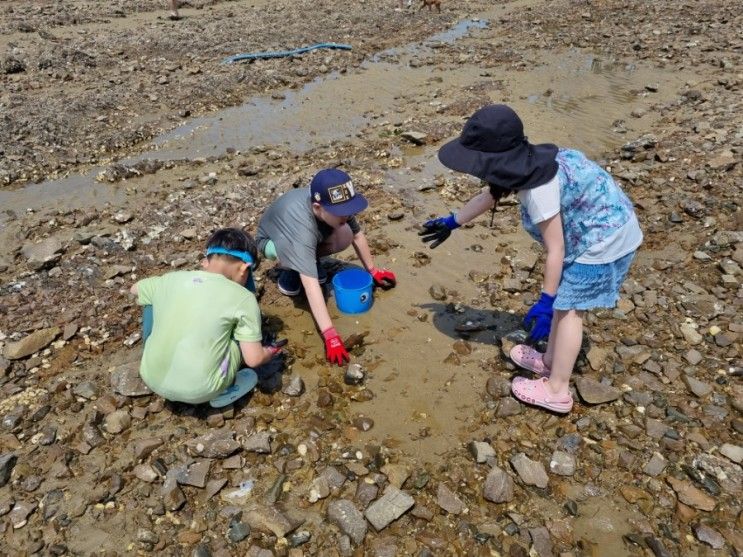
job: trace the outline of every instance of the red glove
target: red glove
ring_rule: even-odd
[[[334,327],[331,327],[322,332],[325,341],[326,355],[329,362],[342,366],[346,362],[350,361],[350,357],[340,337]]]
[[[374,267],[368,271],[372,275],[375,285],[384,289],[388,289],[394,287],[396,284],[396,278],[393,272],[387,269],[379,269]]]

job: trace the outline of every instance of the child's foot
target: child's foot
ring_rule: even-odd
[[[535,380],[531,380],[521,377],[515,377],[512,382],[511,389],[516,398],[525,403],[541,407],[554,412],[563,413],[568,413],[572,409],[573,403],[572,396],[568,393],[564,395],[554,395],[547,385],[548,379],[544,377]]]
[[[513,347],[510,352],[510,357],[515,364],[536,374],[541,377],[549,377],[551,370],[544,363],[543,358],[543,354],[535,349],[527,345],[520,344]]]
[[[235,380],[233,384],[209,402],[210,406],[216,408],[220,408],[228,405],[236,401],[244,396],[254,389],[258,382],[258,377],[255,371],[249,368],[245,368],[238,371],[235,376]]]

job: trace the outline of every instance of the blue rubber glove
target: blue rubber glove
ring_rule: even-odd
[[[538,301],[531,307],[524,320],[524,325],[527,329],[531,329],[529,338],[533,341],[537,341],[549,336],[553,314],[553,305],[556,297],[543,292]]]
[[[422,238],[422,242],[431,242],[430,247],[431,249],[435,248],[446,240],[450,235],[452,230],[461,226],[456,220],[454,214],[430,220],[423,224],[423,229],[419,234]]]

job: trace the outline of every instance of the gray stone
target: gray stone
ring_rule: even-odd
[[[712,386],[691,376],[684,374],[683,376],[683,380],[686,385],[691,393],[700,398],[702,398],[710,394],[713,390]]]
[[[126,396],[132,397],[143,396],[153,393],[142,380],[139,374],[139,363],[135,362],[124,365],[118,367],[112,372],[110,381],[113,389],[116,393]]]
[[[493,467],[490,471],[485,481],[483,489],[483,498],[494,503],[506,503],[511,501],[514,496],[514,483],[512,478],[503,470],[497,467]]]
[[[514,469],[525,484],[529,485],[533,485],[540,488],[546,488],[549,482],[549,479],[543,465],[536,461],[531,460],[523,453],[519,453],[511,457],[510,462]]]
[[[142,463],[135,466],[133,470],[135,476],[142,481],[149,483],[151,483],[158,479],[159,475],[151,465],[146,463]]]
[[[368,478],[364,478],[363,480],[359,481],[357,487],[355,495],[356,501],[358,502],[362,509],[364,509],[377,497],[379,489],[377,485]]]
[[[269,533],[281,538],[298,528],[304,521],[286,515],[273,506],[256,505],[245,511],[243,519],[249,524],[252,529],[262,532]]]
[[[283,393],[289,396],[296,397],[301,396],[305,391],[305,385],[303,379],[296,375],[293,376],[288,385],[284,388]]]
[[[471,454],[475,459],[477,463],[485,463],[490,459],[494,459],[496,455],[495,451],[489,443],[478,441],[473,441],[469,443],[468,447]]]
[[[338,469],[332,466],[328,466],[322,470],[322,472],[318,475],[325,480],[327,484],[330,489],[340,489],[346,481],[347,479],[345,475],[341,473]]]
[[[249,536],[251,531],[249,525],[243,522],[237,521],[235,522],[231,522],[229,526],[227,536],[229,540],[233,543],[238,543],[243,540]]]
[[[200,488],[204,488],[206,485],[211,464],[211,460],[205,459],[191,464],[188,468],[185,474],[182,475],[178,480],[179,484],[188,485]]]
[[[84,381],[77,384],[73,389],[73,393],[76,395],[89,400],[93,399],[98,396],[98,387],[94,382],[90,381]]]
[[[654,452],[652,456],[648,462],[643,469],[643,472],[648,475],[654,477],[660,475],[665,469],[668,463],[666,459],[659,452]]]
[[[710,546],[714,549],[721,549],[725,546],[725,541],[722,535],[717,531],[706,525],[699,523],[694,526],[693,528],[695,536],[702,542]]]
[[[536,528],[530,528],[529,533],[533,544],[532,549],[538,557],[553,557],[554,554],[549,532],[546,527],[540,527]]]
[[[456,494],[446,487],[443,483],[439,483],[437,491],[437,497],[436,501],[437,505],[447,512],[456,515],[461,514],[466,508],[463,502],[458,498]]]
[[[696,327],[689,323],[685,323],[680,326],[680,330],[686,341],[688,343],[691,345],[696,345],[701,343],[703,339],[702,335],[697,331]]]
[[[168,477],[163,484],[161,491],[162,500],[165,507],[168,511],[178,511],[186,502],[186,498],[178,484],[175,477]]]
[[[348,366],[344,375],[344,382],[348,385],[358,385],[363,383],[365,377],[365,373],[361,365],[357,363],[350,363]]]
[[[146,438],[135,440],[132,450],[135,460],[139,461],[148,457],[152,452],[163,444],[163,440],[159,438]]]
[[[353,541],[357,545],[362,543],[367,533],[367,524],[362,513],[357,509],[351,501],[344,499],[331,501],[328,505],[327,512],[328,520],[339,528],[342,532],[350,537]]]
[[[37,501],[20,501],[15,503],[9,515],[10,521],[14,529],[21,528],[26,525],[28,516],[35,511],[38,506]]]
[[[405,131],[400,134],[401,137],[417,145],[422,145],[426,144],[427,136],[425,133],[409,130],[410,131]]]
[[[523,405],[513,398],[509,397],[504,397],[499,400],[497,408],[495,412],[495,417],[507,417],[519,414],[523,412]]]
[[[11,473],[17,461],[17,456],[11,452],[6,454],[0,455],[0,487],[5,486],[8,482],[10,478]]]
[[[571,476],[575,473],[576,467],[576,458],[571,454],[563,451],[557,450],[554,451],[549,464],[550,471],[555,474],[565,476]]]
[[[411,508],[415,503],[414,499],[409,495],[403,492],[393,485],[388,485],[381,497],[367,508],[364,514],[377,531],[380,531],[396,520]]]
[[[37,271],[53,267],[60,260],[63,250],[62,242],[57,238],[51,237],[36,243],[29,243],[24,245],[20,251],[25,258],[30,269]]]
[[[720,448],[720,453],[735,463],[740,464],[743,462],[743,447],[736,445],[725,443]]]
[[[60,335],[61,331],[58,326],[49,328],[38,330],[30,334],[18,341],[5,343],[4,352],[4,357],[10,360],[16,360],[24,358],[33,354],[48,346]]]
[[[575,381],[579,394],[584,401],[590,404],[600,404],[610,402],[618,399],[621,395],[621,391],[613,386],[604,384],[599,382],[594,379],[587,377],[577,377]]]
[[[186,442],[186,446],[189,453],[193,456],[199,456],[207,458],[225,458],[233,454],[239,450],[241,446],[234,438],[234,432],[225,428],[207,432],[206,434]]]
[[[271,454],[271,436],[269,432],[264,430],[264,431],[255,432],[247,436],[242,443],[243,448],[248,452],[252,452],[262,454]]]

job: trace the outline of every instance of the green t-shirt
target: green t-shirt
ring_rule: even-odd
[[[237,341],[253,342],[262,340],[260,311],[254,294],[220,274],[203,271],[180,271],[142,280],[137,283],[139,305],[153,305],[153,330],[145,345],[140,370],[141,377],[154,392],[169,400],[197,404],[211,400],[233,383],[235,374],[243,361]]]

